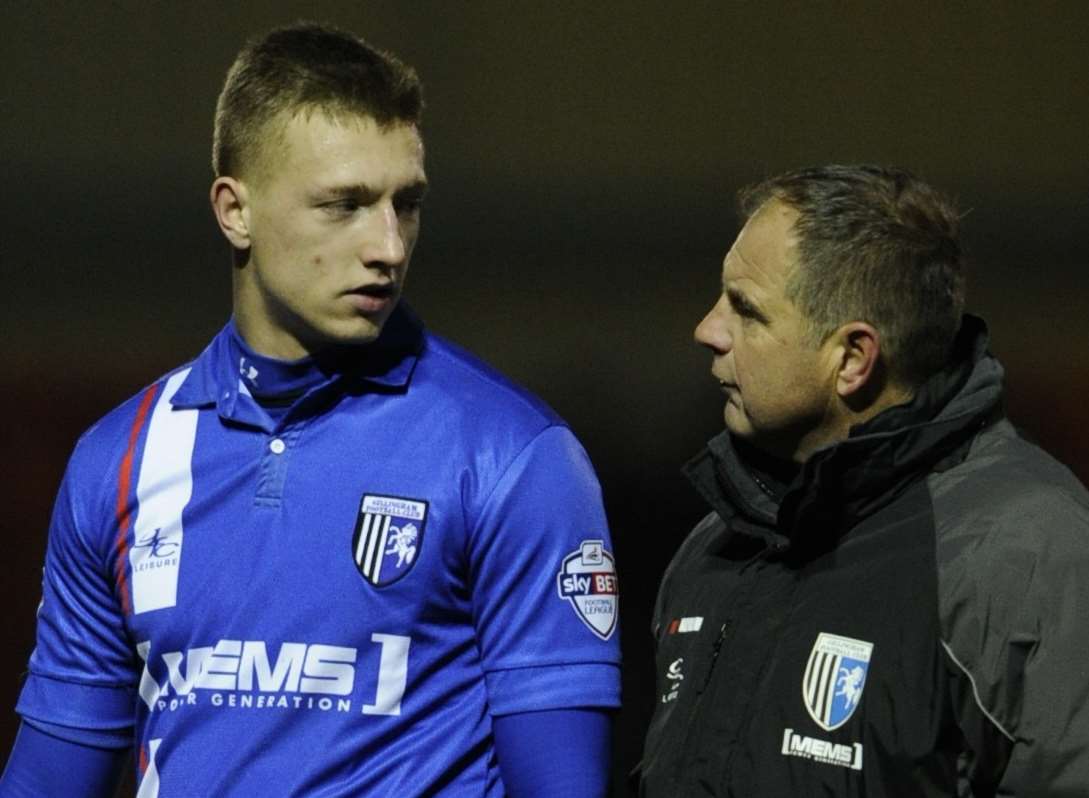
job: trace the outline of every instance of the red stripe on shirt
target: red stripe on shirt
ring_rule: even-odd
[[[132,523],[132,510],[134,502],[129,499],[131,484],[133,463],[137,442],[159,389],[158,383],[149,387],[141,400],[136,417],[131,428],[127,450],[120,466],[116,512],[118,525],[117,552],[117,579],[123,613],[128,615],[131,611],[131,598],[127,575],[128,536]]]

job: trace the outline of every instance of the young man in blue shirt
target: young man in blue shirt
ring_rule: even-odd
[[[608,774],[609,712],[620,704],[616,577],[598,484],[586,455],[566,425],[547,406],[457,347],[428,332],[400,300],[427,185],[420,129],[421,88],[413,70],[346,33],[313,24],[274,31],[244,48],[229,73],[216,111],[211,206],[234,255],[232,319],[202,354],[117,408],[80,438],[62,485],[50,529],[37,640],[17,709],[23,720],[0,795],[110,795],[130,750],[136,750],[139,797],[179,795],[603,795]]]

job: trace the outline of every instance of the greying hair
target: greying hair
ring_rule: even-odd
[[[739,205],[747,220],[770,200],[778,200],[796,211],[797,260],[786,284],[787,297],[798,307],[806,321],[809,343],[817,346],[842,325],[855,320],[873,324],[881,336],[881,349],[891,377],[913,388],[947,365],[964,306],[965,266],[958,237],[959,215],[952,201],[936,189],[902,169],[869,165],[831,165],[801,169],[768,179],[739,192]]]
[[[229,70],[216,107],[213,142],[212,163],[216,176],[238,176],[258,165],[269,149],[280,140],[281,130],[268,130],[268,123],[286,113],[319,111],[331,116],[367,116],[383,127],[397,123],[418,124],[423,110],[422,87],[414,70],[390,54],[377,50],[358,37],[332,27],[311,23],[302,23],[273,31],[246,44]]]

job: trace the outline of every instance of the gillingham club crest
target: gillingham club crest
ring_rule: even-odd
[[[869,642],[822,632],[818,636],[811,650],[802,683],[803,700],[810,716],[824,730],[831,731],[845,724],[857,708],[861,700],[866,681],[873,645]]]
[[[422,542],[428,506],[427,502],[421,500],[366,494],[362,499],[352,541],[353,558],[360,573],[368,582],[377,587],[388,585],[405,576],[416,562]]]
[[[565,557],[557,577],[557,585],[560,598],[567,599],[578,616],[595,635],[604,640],[608,640],[615,628],[617,615],[618,591],[616,572],[613,557],[604,547],[603,540],[588,540],[582,542],[580,548]]]

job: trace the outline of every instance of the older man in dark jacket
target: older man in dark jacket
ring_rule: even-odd
[[[724,261],[722,296],[696,329],[696,339],[713,353],[712,373],[725,395],[725,430],[686,469],[713,510],[687,538],[664,577],[655,615],[658,693],[641,769],[640,792],[646,796],[1089,796],[1089,495],[1067,469],[1018,435],[1002,413],[1002,367],[989,353],[984,322],[963,314],[963,270],[956,209],[938,191],[901,170],[865,166],[805,169],[769,180],[742,194],[746,224]]]

